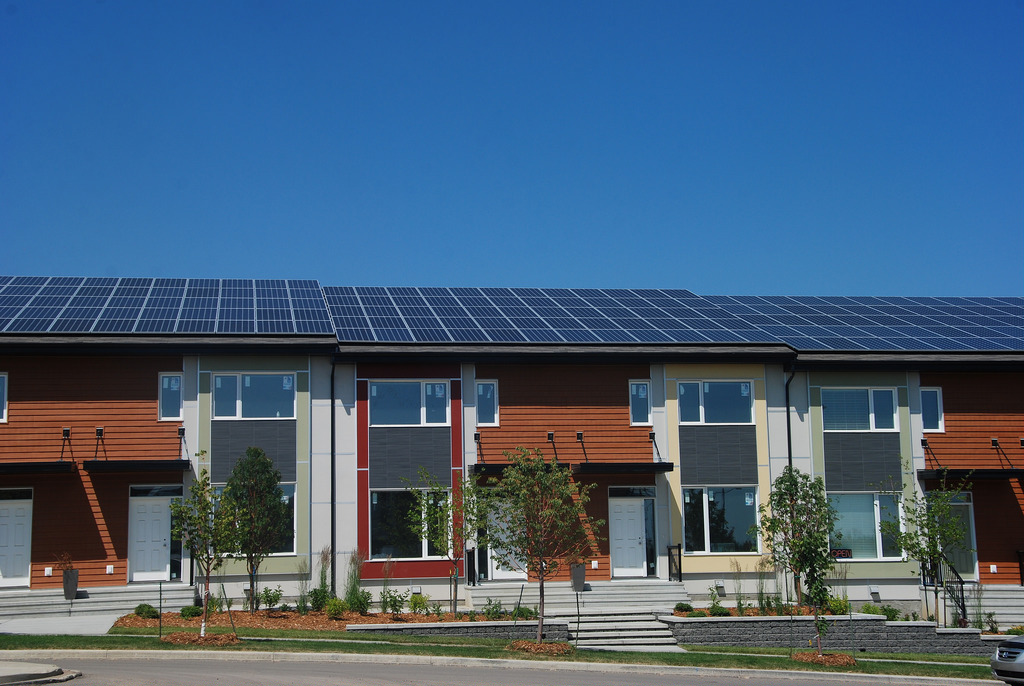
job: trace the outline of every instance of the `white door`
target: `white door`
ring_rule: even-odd
[[[489,562],[489,578],[496,581],[503,580],[522,580],[527,578],[526,570],[526,566],[517,560],[513,560],[514,564],[508,565],[499,562],[496,558],[495,553],[498,549],[492,548],[489,552],[488,558]],[[491,517],[489,524],[490,528],[503,528],[504,524],[502,521],[499,504],[496,514]]]
[[[172,498],[146,497],[129,498],[131,513],[130,525],[129,581],[170,581],[170,515],[169,506]]]
[[[609,513],[612,574],[615,577],[647,577],[645,512],[643,498],[609,498]]]
[[[965,538],[957,545],[952,546],[944,551],[958,573],[966,580],[974,581],[978,579],[976,548],[974,539],[973,511],[971,501],[952,503],[950,514],[953,518],[958,519]]]
[[[11,586],[30,586],[30,580],[32,500],[30,499],[0,500],[0,587]]]

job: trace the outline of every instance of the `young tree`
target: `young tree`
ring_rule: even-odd
[[[289,527],[290,517],[289,505],[284,499],[280,485],[281,475],[261,448],[249,447],[245,456],[236,463],[228,480],[223,500],[231,507],[237,538],[237,556],[245,559],[249,582],[249,608],[251,613],[255,613],[258,570],[264,559],[279,548],[292,533]]]
[[[819,477],[812,480],[809,475],[787,466],[773,484],[768,504],[760,507],[760,522],[759,531],[768,549],[768,554],[777,567],[792,571],[799,604],[807,601],[814,607],[818,654],[821,654],[821,636],[827,628],[819,615],[820,607],[827,603],[829,595],[826,579],[835,562],[830,549],[830,538],[839,539],[833,532],[838,516],[828,499],[823,480]]]
[[[200,635],[204,637],[207,622],[211,575],[235,549],[235,530],[230,509],[221,499],[211,485],[207,470],[203,469],[190,487],[188,499],[171,503],[172,535],[180,539],[188,550],[200,576],[204,580],[203,613]]]
[[[537,641],[542,643],[543,633],[545,580],[554,576],[562,566],[582,562],[591,554],[596,538],[594,530],[604,525],[604,520],[590,520],[585,508],[593,485],[581,486],[573,482],[569,469],[555,462],[547,463],[541,452],[519,447],[516,452],[505,452],[512,463],[505,468],[500,479],[492,479],[495,506],[492,510],[498,522],[489,528],[488,538],[492,557],[511,568],[523,568],[539,581],[539,596]]]
[[[456,613],[458,600],[458,566],[465,556],[466,544],[477,537],[478,531],[487,525],[487,495],[474,479],[466,477],[456,480],[451,487],[441,483],[425,469],[421,467],[418,474],[418,483],[410,486],[414,504],[408,514],[409,527],[421,538],[425,538],[432,549],[446,556],[452,565],[453,588],[451,602],[451,611]]]
[[[959,546],[963,548],[967,533],[963,520],[956,516],[953,508],[961,493],[970,489],[971,485],[966,478],[950,484],[944,474],[937,487],[928,491],[923,496],[915,492],[909,497],[894,489],[891,494],[902,501],[904,527],[895,519],[882,520],[881,527],[883,535],[891,537],[907,557],[920,563],[920,575],[932,578],[936,618],[938,618],[939,571],[942,560],[947,560],[945,553]],[[929,611],[925,595],[925,612],[927,617]]]

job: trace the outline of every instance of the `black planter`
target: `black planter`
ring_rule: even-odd
[[[572,564],[570,567],[572,588],[574,592],[583,592],[585,589],[585,564]]]
[[[73,600],[77,594],[78,586],[79,570],[75,569],[63,570],[63,589],[65,600]]]

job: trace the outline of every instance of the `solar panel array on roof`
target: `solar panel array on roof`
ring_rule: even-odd
[[[310,280],[187,279],[48,277],[0,277],[0,333],[130,334],[331,334],[334,330],[318,282]]]
[[[323,289],[340,342],[507,343],[595,343],[618,344],[674,343],[784,343],[802,351],[1024,351],[1024,298],[952,298],[768,296],[699,296],[684,290],[636,289],[453,288],[327,287]]]

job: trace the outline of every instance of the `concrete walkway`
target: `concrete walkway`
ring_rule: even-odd
[[[41,635],[103,635],[107,633],[119,615],[78,615],[69,617],[63,616],[21,617],[6,620],[0,619],[0,634]],[[62,669],[54,664],[19,662],[0,660],[0,684],[42,684],[66,681],[80,675],[76,672]]]

